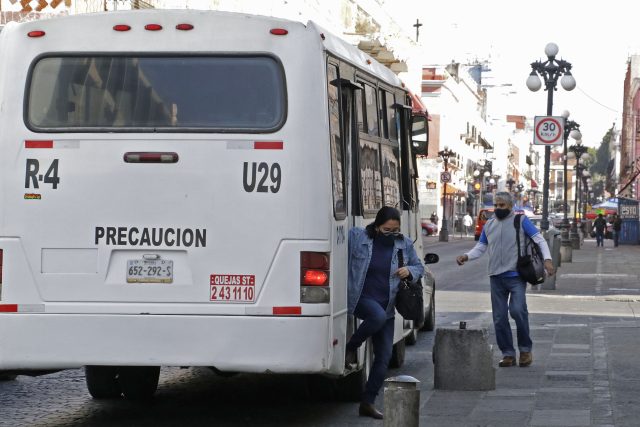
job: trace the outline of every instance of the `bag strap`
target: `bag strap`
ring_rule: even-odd
[[[520,223],[522,214],[516,214],[514,220],[514,226],[516,230],[516,238],[518,249],[518,255],[520,258],[521,254],[520,235]]]

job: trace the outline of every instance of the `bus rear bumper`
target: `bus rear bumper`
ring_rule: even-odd
[[[292,373],[326,373],[329,365],[331,339],[329,335],[330,317],[215,316],[195,315],[105,315],[0,313],[0,370],[57,369],[75,368],[87,365],[141,366],[214,366],[221,371]]]

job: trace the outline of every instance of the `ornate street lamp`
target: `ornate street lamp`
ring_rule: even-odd
[[[578,202],[580,197],[581,187],[582,173],[585,169],[584,163],[591,158],[587,152],[588,148],[582,145],[582,140],[576,140],[576,144],[569,147],[568,157],[571,159],[576,159],[576,185],[574,197],[574,220],[570,232],[570,239],[572,243],[572,249],[580,249],[580,239],[577,228],[578,216]]]
[[[568,198],[568,181],[567,177],[568,173],[567,169],[568,153],[567,143],[569,138],[570,137],[577,141],[581,141],[582,135],[579,129],[580,125],[574,121],[568,120],[570,113],[566,109],[562,114],[562,116],[565,120],[563,140],[563,176],[564,212],[564,216],[561,229],[561,245],[567,247],[571,247],[570,232],[569,233],[570,227],[568,216],[569,205]]]
[[[538,61],[531,63],[532,70],[526,82],[528,88],[532,91],[537,91],[543,86],[539,76],[542,76],[548,94],[547,101],[547,116],[551,116],[553,108],[553,93],[556,89],[558,79],[562,76],[560,80],[561,85],[565,90],[570,91],[575,88],[576,82],[570,71],[572,67],[570,63],[564,60],[556,58],[559,48],[555,43],[548,43],[545,48],[546,61]],[[549,183],[551,146],[545,146],[545,152],[544,173],[543,196],[543,207],[541,225],[543,231],[548,230],[549,226],[548,216],[549,206]]]
[[[508,175],[508,180],[507,178],[506,183],[508,187],[510,193],[512,192],[512,188],[516,181],[515,181],[511,175]]]
[[[447,182],[444,182],[443,201],[443,205],[442,226],[439,235],[439,241],[445,242],[448,241],[448,223],[446,213],[447,187]],[[445,146],[444,150],[439,151],[438,154],[444,163],[444,171],[448,173],[448,162],[450,157],[453,157],[457,154],[451,150],[446,146]]]
[[[591,191],[592,187],[591,175],[589,171],[585,170],[582,175],[583,182],[584,186],[582,204],[582,219],[586,218],[587,208],[589,201],[589,192]]]
[[[519,205],[522,209],[522,193],[524,189],[524,185],[520,183],[516,186],[517,200],[519,201]]]

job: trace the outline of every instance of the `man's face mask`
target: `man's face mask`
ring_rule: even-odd
[[[493,206],[495,207],[494,212],[495,216],[500,220],[506,218],[509,214],[511,210],[507,203],[503,202],[498,202]]]
[[[499,219],[503,219],[507,217],[509,215],[510,211],[510,209],[500,209],[496,208],[494,211],[495,216]]]

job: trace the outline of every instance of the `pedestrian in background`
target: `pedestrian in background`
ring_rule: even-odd
[[[604,234],[606,229],[607,223],[602,214],[598,214],[598,216],[594,222],[593,226],[595,230],[595,234],[597,247],[604,247]]]
[[[619,242],[619,238],[621,230],[622,222],[621,218],[616,214],[614,214],[613,217],[612,225],[613,229],[613,233],[614,247],[618,247]]]
[[[465,236],[468,236],[471,230],[473,224],[473,220],[468,211],[464,216],[463,219],[463,224],[465,228]]]
[[[517,342],[520,355],[518,364],[522,367],[529,366],[532,362],[532,342],[529,329],[528,311],[526,301],[526,283],[520,277],[517,271],[518,249],[514,224],[513,198],[510,192],[498,192],[495,197],[494,216],[485,223],[478,242],[472,250],[456,258],[458,265],[463,265],[466,261],[478,258],[488,250],[489,257],[488,272],[490,280],[492,311],[497,344],[502,353],[502,359],[499,363],[499,367],[510,367],[516,364],[516,353],[513,343],[512,332],[509,320],[509,313],[515,321],[517,328]],[[544,265],[547,273],[552,276],[555,272],[547,242],[539,231],[526,216],[522,214],[519,240],[523,243],[525,234],[534,240],[539,246],[545,261]]]
[[[430,220],[433,224],[437,225],[438,223],[438,219],[439,219],[435,211],[431,215]]]
[[[412,240],[400,234],[400,213],[393,207],[384,207],[378,211],[374,221],[365,228],[353,227],[349,234],[348,312],[363,320],[346,345],[345,368],[350,369],[357,361],[357,350],[370,336],[372,340],[374,359],[359,408],[359,415],[382,420],[383,414],[376,409],[373,404],[384,380],[392,353],[394,331],[395,299],[400,281],[404,279],[414,283],[421,279],[424,272],[424,267],[413,246]],[[405,266],[398,266],[398,254],[401,250]]]

